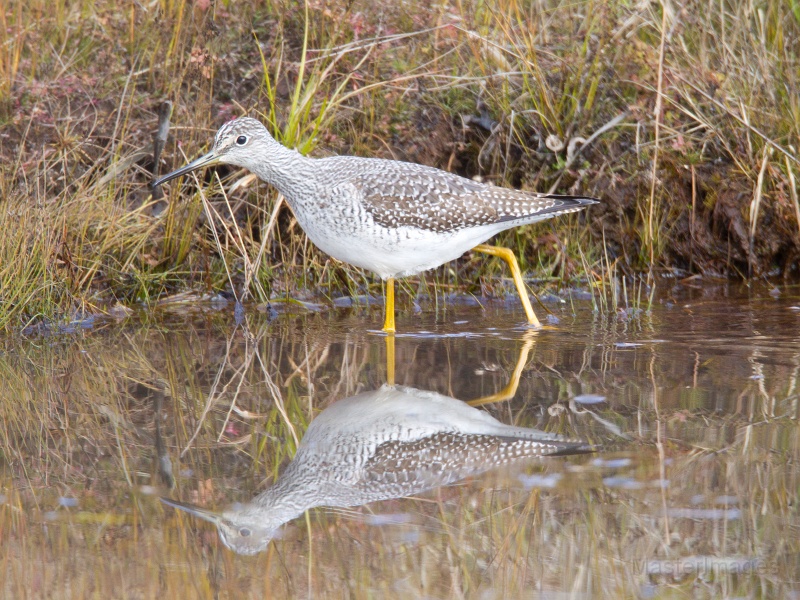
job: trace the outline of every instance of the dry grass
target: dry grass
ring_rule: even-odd
[[[799,24],[797,12],[745,3],[692,2],[687,5],[612,2],[599,6],[582,3],[466,2],[429,8],[424,2],[381,6],[368,2],[251,3],[159,2],[121,7],[116,2],[31,1],[4,8],[0,32],[0,220],[7,234],[0,242],[0,329],[18,328],[40,317],[68,319],[123,303],[147,302],[188,290],[249,294],[262,302],[273,295],[330,296],[378,291],[372,277],[330,260],[309,244],[287,210],[277,210],[275,192],[238,173],[200,174],[205,204],[192,180],[171,186],[169,201],[152,199],[146,186],[154,169],[152,139],[158,105],[168,98],[174,106],[172,135],[158,168],[162,173],[204,150],[221,122],[242,113],[262,117],[281,141],[304,152],[387,156],[423,162],[508,186],[598,195],[605,202],[590,213],[503,234],[498,241],[516,248],[527,271],[561,283],[584,277],[606,283],[606,256],[621,275],[670,269],[710,275],[796,275],[800,244],[795,176],[800,139]],[[495,262],[463,260],[435,271],[431,279],[444,289],[498,291]]]

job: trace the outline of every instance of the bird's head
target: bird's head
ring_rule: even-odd
[[[264,514],[246,505],[219,513],[212,511],[187,503],[161,497],[162,503],[188,513],[196,517],[213,523],[217,528],[221,540],[226,547],[239,554],[252,555],[264,550],[275,536],[281,523],[271,523],[268,518],[264,519]]]
[[[227,122],[217,132],[211,151],[186,165],[160,178],[152,183],[153,187],[157,187],[168,181],[179,177],[202,167],[218,164],[227,164],[256,171],[260,161],[268,160],[271,149],[279,146],[263,124],[254,118],[242,117]]]

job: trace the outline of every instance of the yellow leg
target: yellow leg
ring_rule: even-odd
[[[395,336],[391,334],[386,336],[386,351],[387,373],[387,384],[391,386],[395,386]]]
[[[396,329],[395,328],[394,300],[394,285],[395,281],[394,278],[388,278],[386,282],[385,311],[385,319],[383,331],[387,333],[394,333]]]
[[[529,300],[527,291],[516,258],[511,250],[507,248],[491,246],[484,244],[473,247],[473,251],[484,253],[500,257],[508,264],[522,302],[525,311],[530,324],[536,327],[540,327],[541,325],[533,310]]]
[[[467,402],[472,406],[478,406],[512,399],[515,395],[520,381],[521,375],[527,363],[530,351],[533,345],[533,339],[526,336],[525,340],[509,383],[498,393],[483,397]],[[533,335],[537,335],[533,332],[525,332]]]

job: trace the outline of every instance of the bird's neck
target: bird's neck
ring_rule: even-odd
[[[276,522],[285,523],[297,517],[306,511],[320,505],[317,486],[313,473],[307,473],[305,477],[294,471],[292,462],[286,470],[271,487],[265,490],[255,497],[248,505],[250,509],[260,511],[272,521]]]
[[[270,151],[270,157],[268,161],[260,162],[251,169],[258,177],[276,188],[287,198],[292,198],[298,194],[307,193],[309,182],[313,181],[314,159],[305,156],[294,150],[285,147],[276,141]]]

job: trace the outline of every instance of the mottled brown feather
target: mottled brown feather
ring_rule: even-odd
[[[346,182],[360,194],[361,203],[377,225],[389,228],[408,226],[439,233],[457,231],[467,228],[522,219],[546,214],[572,211],[583,207],[574,198],[527,192],[480,183],[422,165],[394,162],[391,169],[378,174],[374,170],[354,175]],[[381,164],[376,160],[371,166],[376,167]]]

